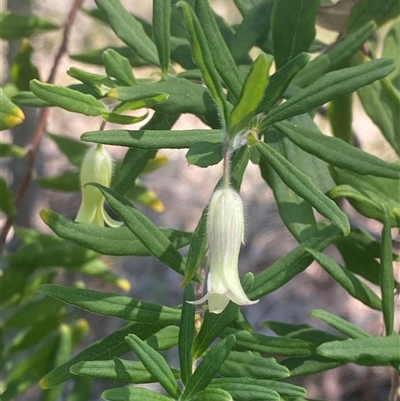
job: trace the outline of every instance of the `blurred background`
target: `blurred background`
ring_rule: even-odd
[[[329,327],[308,315],[312,309],[319,308],[327,310],[353,322],[374,335],[383,331],[381,316],[351,297],[316,264],[312,264],[306,271],[278,290],[260,300],[257,305],[244,309],[248,319],[261,332],[272,335],[268,330],[259,326],[262,321],[273,320],[291,323],[308,323],[328,331]],[[160,153],[168,158],[168,163],[160,170],[143,176],[142,182],[156,194],[165,207],[162,214],[144,207],[139,207],[156,225],[190,231],[194,229],[215,185],[221,176],[222,166],[218,165],[204,169],[189,165],[185,158],[186,150],[164,150]],[[241,194],[246,206],[246,243],[241,252],[240,267],[242,275],[249,271],[256,273],[268,267],[297,244],[280,219],[271,191],[259,174],[258,167],[250,163],[243,179]],[[391,379],[387,368],[369,369],[354,365],[346,366],[296,381],[307,389],[309,398],[321,398],[333,401],[366,401],[385,400],[389,391]],[[180,277],[153,257],[105,257],[105,261],[116,271],[132,283],[130,294],[136,298],[174,305],[181,303]],[[73,220],[80,205],[80,192],[65,193],[45,190],[32,181],[26,194],[16,222],[18,226],[35,228],[50,234],[48,227],[43,224],[38,213],[43,208],[49,208]],[[68,48],[68,54],[76,54],[92,48],[121,45],[120,40],[101,23],[80,12],[73,26]],[[43,16],[55,24],[62,25],[73,1],[45,0],[3,0],[0,7],[19,14]],[[369,152],[391,161],[397,158],[382,138],[378,130],[363,113],[355,98],[354,130],[361,147]],[[100,124],[98,119],[70,113],[52,107],[46,131],[78,139],[83,132],[98,129]],[[39,70],[41,80],[47,79],[61,40],[62,31],[56,30],[33,37],[33,60]],[[35,177],[42,177],[59,174],[69,168],[69,164],[58,151],[53,141],[44,136],[35,164]],[[3,142],[12,142],[23,147],[29,145],[37,122],[37,110],[25,108],[26,122],[11,131],[1,132]],[[121,325],[119,321],[94,315],[87,315],[91,328],[87,343],[113,331]],[[8,67],[14,59],[21,45],[18,41],[8,43],[2,40],[0,50],[1,84],[6,83],[9,75]],[[9,161],[2,159],[1,174],[16,189],[26,168],[25,159]],[[55,83],[61,85],[77,83],[65,73],[72,66],[103,74],[102,68],[80,63],[64,56]],[[213,0],[212,8],[231,23],[240,22],[241,17],[231,0]],[[152,1],[122,1],[127,9],[151,23]],[[366,228],[374,235],[379,235],[380,225],[363,219],[345,203],[354,225]],[[173,129],[206,128],[201,121],[191,115],[182,115]],[[115,291],[115,288],[93,280],[85,283],[89,289]],[[121,160],[126,150],[116,147],[108,147],[114,160]],[[317,35],[329,42],[335,39],[335,34],[319,28]],[[329,135],[329,127],[327,121],[318,113],[315,121]],[[149,67],[134,70],[137,77],[149,77],[152,71]],[[36,400],[38,389],[33,389],[18,400]],[[326,251],[339,262],[341,257],[333,246]],[[96,401],[104,388],[99,383],[92,399]],[[17,244],[11,232],[7,244],[10,250]],[[62,277],[63,283],[72,283],[75,279],[70,273]],[[94,1],[86,0],[83,7],[95,8]],[[137,130],[142,123],[128,128]],[[172,364],[174,355],[170,353]]]

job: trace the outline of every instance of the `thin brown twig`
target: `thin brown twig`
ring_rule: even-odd
[[[17,211],[31,181],[37,153],[47,122],[49,115],[49,108],[45,108],[40,111],[38,122],[30,144],[27,156],[27,165],[26,170],[15,196],[14,203]],[[61,44],[55,57],[50,74],[46,82],[49,83],[53,83],[62,57],[66,52],[71,29],[77,13],[83,2],[83,0],[75,0],[72,6],[65,23]],[[7,236],[15,220],[15,216],[10,216],[7,219],[1,232],[0,243],[0,253],[3,252]]]

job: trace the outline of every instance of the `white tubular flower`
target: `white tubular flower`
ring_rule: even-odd
[[[255,304],[259,300],[253,301],[248,298],[243,289],[239,278],[238,265],[239,251],[244,238],[244,221],[243,204],[239,195],[232,188],[223,188],[214,193],[209,206],[207,221],[207,234],[210,251],[210,269],[207,282],[208,292],[204,297],[193,303],[198,304],[208,300],[209,311],[217,314],[221,313],[231,301],[239,305],[248,305]]]
[[[111,156],[104,146],[99,144],[88,151],[83,159],[80,176],[81,182],[82,202],[75,220],[78,222],[103,226],[105,221],[111,227],[121,226],[122,223],[112,219],[104,209],[104,197],[98,188],[85,184],[90,183],[98,183],[109,188],[111,182],[113,166]]]

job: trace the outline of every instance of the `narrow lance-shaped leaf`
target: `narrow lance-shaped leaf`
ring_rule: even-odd
[[[9,143],[7,143],[0,141],[0,157],[10,157],[19,158],[23,157],[27,154],[27,150],[19,146]]]
[[[324,321],[329,325],[337,330],[342,333],[353,339],[366,338],[371,337],[371,335],[360,328],[354,324],[347,321],[333,314],[328,312],[321,309],[315,309],[310,312],[310,316],[318,318]]]
[[[116,51],[112,49],[108,49],[102,53],[102,57],[107,74],[107,75],[116,79],[123,85],[127,86],[131,86],[137,84],[137,81],[133,74],[131,65],[128,59]]]
[[[392,256],[392,246],[391,227],[389,215],[387,208],[383,207],[384,222],[383,223],[381,249],[381,256],[380,285],[382,297],[382,307],[385,326],[387,336],[393,334],[394,316],[394,310],[395,306],[394,301],[394,278]]]
[[[180,310],[142,301],[128,297],[122,296],[116,294],[71,287],[65,287],[58,285],[49,284],[40,286],[38,291],[51,296],[62,301],[96,313],[118,317],[123,319],[146,323],[148,322],[173,323],[179,321],[181,313]]]
[[[43,209],[40,213],[42,220],[46,224],[60,237],[73,241],[77,244],[105,255],[111,255],[118,256],[129,255],[148,256],[152,254],[149,251],[135,235],[126,227],[121,227],[113,228],[96,226],[89,224],[77,223],[47,209]],[[189,244],[192,237],[192,233],[171,229],[167,229],[161,228],[160,231],[170,240],[174,247],[181,248]]]
[[[106,379],[116,381],[127,382],[137,384],[157,382],[157,378],[149,373],[143,364],[139,361],[126,360],[114,357],[112,360],[92,361],[82,361],[77,363],[71,367],[70,372],[76,375],[101,379]],[[173,370],[174,374],[179,377],[179,371]]]
[[[222,340],[208,352],[194,372],[186,386],[185,390],[182,396],[182,401],[190,399],[191,396],[205,389],[211,381],[222,364],[226,359],[235,343],[236,340],[234,335],[229,335],[224,339]]]
[[[158,66],[159,64],[156,47],[149,37],[146,34],[141,23],[131,14],[127,11],[119,0],[95,0],[98,7],[105,16],[111,27],[119,38],[136,52],[137,55],[151,64]]]
[[[122,355],[129,351],[129,345],[126,343],[125,338],[129,333],[134,333],[144,340],[163,326],[162,325],[146,324],[133,322],[105,337],[93,343],[80,352],[69,361],[55,368],[44,376],[40,382],[40,386],[43,388],[49,388],[55,386],[73,378],[73,374],[70,371],[70,367],[81,361],[103,360],[107,360],[113,357]]]
[[[379,297],[374,293],[372,289],[361,281],[349,270],[345,269],[328,256],[306,247],[306,252],[310,253],[315,259],[324,269],[329,274],[352,296],[372,308],[378,310],[382,310],[382,303]]]
[[[261,124],[263,128],[274,123],[287,119],[293,116],[305,113],[315,108],[324,104],[337,97],[348,95],[356,90],[388,75],[394,68],[393,60],[386,58],[372,61],[359,66],[342,69],[339,71],[330,72],[310,85],[305,89],[299,91],[286,102],[272,110],[264,119]]]
[[[195,10],[204,32],[206,38],[214,61],[215,67],[227,86],[228,90],[232,93],[234,97],[238,99],[240,96],[241,88],[243,80],[228,48],[221,34],[208,0],[195,0]]]
[[[123,387],[121,388],[117,388],[109,389],[103,392],[101,396],[104,399],[110,401],[128,401],[135,400],[158,401],[169,401],[172,399],[170,398],[145,388],[137,387]]]
[[[307,64],[309,60],[309,55],[305,53],[301,53],[295,57],[278,70],[271,76],[269,78],[269,83],[264,95],[263,99],[259,105],[257,111],[259,112],[264,111],[268,111],[280,98],[284,93],[293,79]]]
[[[369,175],[367,174],[389,178],[400,178],[400,165],[395,163],[390,163],[378,158],[344,142],[343,140],[326,136],[319,131],[310,129],[287,122],[281,122],[274,125],[280,132],[302,149],[335,166],[345,168],[358,174]]]
[[[97,187],[101,191],[113,210],[119,215],[129,229],[141,240],[143,244],[153,255],[179,273],[184,274],[185,259],[162,232],[159,228],[154,225],[151,221],[132,205],[128,200],[109,188],[96,184],[91,184]]]
[[[255,113],[259,104],[264,97],[264,94],[269,82],[269,70],[273,61],[272,57],[264,54],[261,54],[254,63],[244,83],[238,102],[230,114],[227,129],[229,135],[232,139],[245,128],[249,124]]]
[[[6,181],[2,178],[4,177],[0,177],[0,210],[5,213],[9,216],[15,216],[16,212],[16,209],[14,205],[12,193],[8,187]]]
[[[179,341],[178,345],[180,365],[181,378],[184,385],[186,386],[192,374],[193,362],[192,350],[195,332],[195,320],[196,306],[187,301],[195,301],[193,285],[189,283],[185,287],[183,297],[182,313],[180,323]]]
[[[228,121],[228,105],[221,87],[220,77],[215,67],[212,55],[205,35],[198,19],[192,8],[185,1],[181,1],[178,3],[183,9],[185,22],[190,35],[193,57],[203,76],[204,81],[220,109],[225,122]]]
[[[278,69],[300,53],[308,50],[315,36],[315,20],[318,8],[320,3],[319,0],[298,0],[294,2],[290,0],[275,0],[272,15],[272,38],[274,49],[274,54]]]
[[[158,381],[171,397],[176,398],[180,397],[180,390],[174,375],[165,359],[156,351],[137,336],[133,334],[129,334],[126,338],[127,343],[136,354],[148,371],[157,378]]]
[[[84,114],[90,116],[98,116],[107,111],[105,106],[91,95],[85,94],[65,87],[43,83],[36,80],[32,80],[29,87],[36,96],[50,103],[54,106],[57,106],[69,111]]]
[[[173,130],[169,131],[165,130],[139,130],[135,131],[121,130],[110,130],[108,131],[96,131],[84,133],[81,137],[83,141],[130,147],[134,148],[149,149],[174,148],[188,148],[193,144],[199,141],[199,138],[212,143],[220,143],[222,140],[221,130],[185,130],[179,131]]]
[[[170,32],[171,10],[171,2],[163,0],[153,0],[153,28],[154,38],[157,49],[161,67],[163,74],[168,72],[170,57]]]
[[[390,335],[385,337],[375,337],[354,339],[343,341],[335,341],[322,344],[317,349],[317,353],[321,355],[329,358],[351,362],[372,364],[377,365],[384,365],[391,362],[398,363],[400,362],[400,336],[396,335]]]
[[[308,65],[293,79],[293,84],[297,86],[304,87],[312,83],[317,79],[318,79],[325,73],[346,66],[346,63],[374,33],[377,25],[371,21],[353,33],[349,34],[339,42],[334,44],[332,48],[320,55],[308,63]]]
[[[310,179],[296,168],[281,155],[266,143],[258,142],[256,146],[261,155],[271,166],[277,173],[285,184],[300,196],[311,204],[317,211],[331,220],[346,235],[350,233],[350,226],[346,215],[340,210],[336,204],[320,191]]]

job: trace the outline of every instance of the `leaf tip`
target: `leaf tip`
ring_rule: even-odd
[[[50,217],[53,212],[49,209],[42,209],[39,213],[40,216],[43,222],[47,225],[49,224]]]
[[[116,281],[116,285],[120,288],[125,292],[129,292],[131,288],[131,286],[130,282],[126,279],[121,278],[117,280]]]

